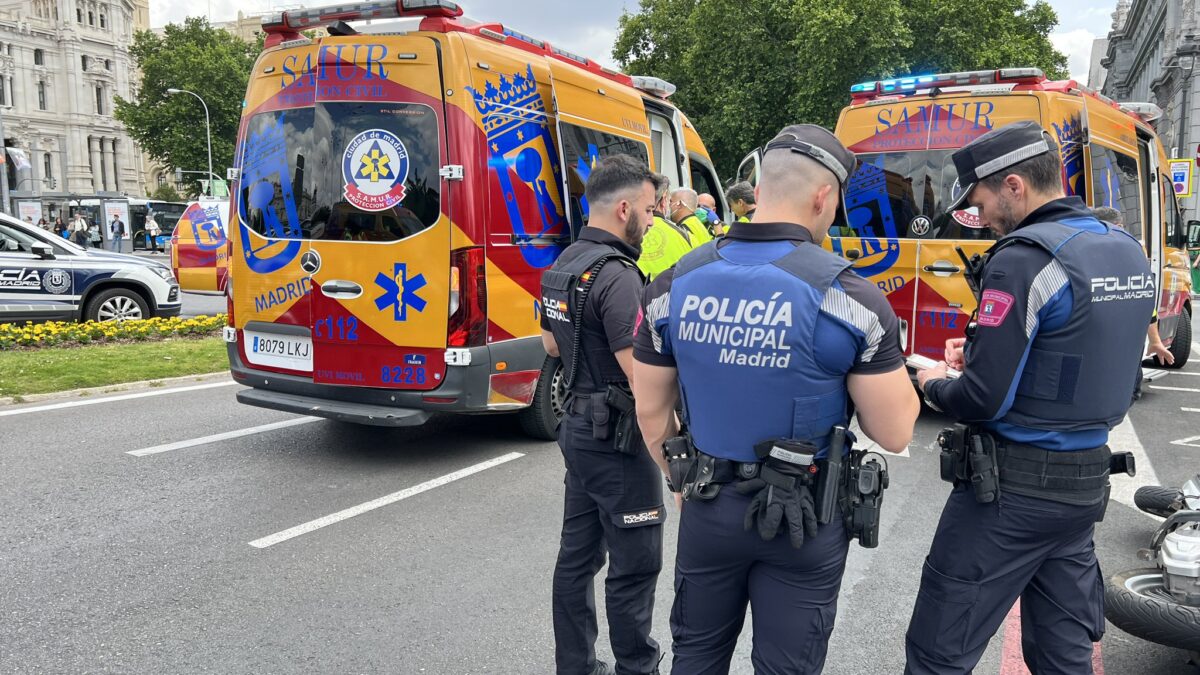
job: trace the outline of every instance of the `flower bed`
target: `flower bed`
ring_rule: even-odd
[[[53,322],[26,324],[0,324],[0,350],[19,348],[34,348],[137,341],[151,341],[180,336],[205,336],[218,335],[226,324],[225,314],[211,316],[156,318],[115,322]]]

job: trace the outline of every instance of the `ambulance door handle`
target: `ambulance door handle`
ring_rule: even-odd
[[[938,261],[933,264],[924,266],[923,269],[926,272],[945,274],[954,274],[959,273],[962,271],[960,267],[943,261]]]
[[[856,260],[861,256],[861,252],[857,249],[847,249],[844,253],[846,259],[851,260]]]
[[[359,297],[362,293],[362,287],[358,284],[350,281],[336,280],[324,282],[321,286],[322,293],[327,296],[346,299]]]

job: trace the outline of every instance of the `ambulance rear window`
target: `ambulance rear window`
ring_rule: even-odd
[[[412,236],[435,224],[440,215],[440,155],[437,119],[433,109],[423,104],[393,103],[327,102],[313,106],[259,114],[250,120],[242,150],[239,203],[239,218],[258,233],[273,238],[355,241],[393,241]]]
[[[968,212],[960,211],[946,215],[945,211],[957,174],[951,159],[953,149],[859,154],[859,168],[849,179],[846,190],[846,210],[849,223],[837,223],[830,233],[834,236],[881,238],[961,239],[992,239],[993,234]]]

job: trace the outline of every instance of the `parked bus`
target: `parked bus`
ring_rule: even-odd
[[[71,203],[69,213],[77,211],[82,212],[89,223],[100,223],[104,238],[108,239],[107,223],[111,220],[104,211],[104,204],[115,203],[127,203],[128,209],[127,235],[134,250],[150,248],[145,232],[145,221],[148,214],[153,213],[160,228],[160,249],[164,249],[172,231],[187,207],[187,203],[171,202],[141,198],[86,198]]]
[[[589,209],[582,190],[596,160],[622,152],[641,158],[677,185],[720,196],[716,174],[693,124],[667,100],[675,87],[655,78],[630,77],[502,25],[464,20],[457,4],[444,0],[401,0],[286,11],[264,21],[265,47],[250,78],[238,137],[231,214],[228,353],[235,380],[250,387],[237,394],[241,403],[367,424],[420,425],[436,411],[470,413],[521,411],[522,426],[534,436],[553,438],[565,398],[559,361],[547,357],[540,342],[540,278],[584,224]],[[310,39],[299,31],[326,26],[332,35]]]

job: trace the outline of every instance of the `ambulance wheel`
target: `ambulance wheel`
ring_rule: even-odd
[[[1142,639],[1169,646],[1192,651],[1200,650],[1200,631],[1195,630],[1200,623],[1200,607],[1179,604],[1166,590],[1161,570],[1157,568],[1144,568],[1125,571],[1111,576],[1105,588],[1105,614],[1108,620],[1123,631]]]
[[[530,406],[519,413],[520,424],[525,433],[535,438],[543,440],[556,440],[559,423],[563,414],[567,394],[564,381],[564,374],[560,359],[548,357],[543,366],[537,383],[533,400]]]
[[[1191,313],[1185,308],[1181,313],[1170,350],[1174,358],[1174,363],[1168,367],[1177,369],[1183,367],[1187,362],[1190,356],[1192,336]]]
[[[111,288],[102,291],[88,301],[86,306],[85,315],[85,320],[102,322],[149,318],[149,310],[146,302],[137,292],[123,288]]]

